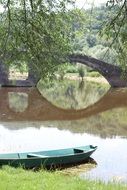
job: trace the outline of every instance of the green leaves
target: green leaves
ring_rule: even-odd
[[[127,57],[125,52],[127,51],[127,26],[126,22],[127,18],[127,1],[125,0],[119,0],[115,1],[115,0],[113,1],[108,1],[108,5],[110,9],[109,21],[107,22],[103,31],[107,38],[112,40],[112,43],[109,45],[111,46],[115,49],[118,55],[118,59],[121,66],[125,69],[126,65],[126,61]]]
[[[66,56],[70,50],[70,43],[68,33],[68,19],[66,13],[65,14],[66,9],[66,5],[68,1],[59,0],[59,1],[55,0],[51,1],[45,0],[20,0],[16,6],[17,0],[9,0],[11,1],[6,1],[6,5],[9,7],[2,15],[0,22],[0,36],[3,36],[0,39],[0,47],[2,51],[0,55],[5,62],[9,64],[16,64],[16,65],[20,63],[25,62],[33,68],[33,70],[37,71],[39,75],[43,75],[45,77],[49,72],[52,73],[54,72],[56,66],[66,61]]]

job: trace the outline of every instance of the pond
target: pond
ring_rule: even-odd
[[[45,150],[80,146],[90,144],[97,145],[98,149],[92,156],[97,165],[86,172],[85,168],[83,167],[79,174],[83,178],[101,179],[105,181],[114,180],[127,182],[127,167],[126,163],[127,157],[127,89],[111,89],[107,86],[96,85],[91,83],[85,82],[82,84],[78,81],[62,81],[53,81],[39,84],[38,89],[34,88],[0,88],[0,153],[7,152],[17,152],[30,151]]]

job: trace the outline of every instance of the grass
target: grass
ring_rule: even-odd
[[[107,184],[107,185],[101,182],[87,180],[83,180],[78,177],[69,175],[66,175],[61,172],[57,171],[53,172],[50,172],[42,170],[35,172],[31,170],[24,170],[21,168],[17,168],[17,169],[6,166],[1,169],[0,170],[0,190],[126,190],[127,188],[124,184],[115,184],[111,183]]]

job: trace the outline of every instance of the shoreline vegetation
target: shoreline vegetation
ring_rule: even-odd
[[[108,84],[107,80],[103,77],[91,77],[87,76],[89,77],[85,76],[87,77],[83,77],[84,81],[93,82],[97,83]],[[69,76],[66,77],[65,75],[65,79],[74,80],[81,80],[80,77],[72,76],[69,77]]]
[[[109,85],[108,81],[102,76],[84,76],[83,79],[85,81],[97,83]],[[28,76],[28,73],[24,72],[23,73],[19,72],[16,71],[16,72],[12,70],[9,75],[9,80],[26,80]],[[68,73],[70,74],[66,74],[63,79],[74,80],[81,80],[81,78],[78,74]],[[58,78],[59,80],[59,75]]]
[[[0,189],[3,190],[30,190],[79,190],[77,189],[84,190],[126,190],[127,188],[126,184],[122,183],[116,183],[110,182],[106,183],[99,181],[93,181],[85,179],[82,179],[76,176],[65,174],[60,171],[48,171],[41,169],[39,171],[25,170],[21,168],[13,168],[8,166],[4,166],[0,171]]]

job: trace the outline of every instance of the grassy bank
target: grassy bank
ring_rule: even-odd
[[[126,188],[124,185],[116,184],[107,184],[107,185],[100,182],[95,182],[86,180],[82,180],[77,177],[65,175],[60,172],[49,172],[42,170],[41,170],[37,172],[23,170],[22,168],[14,169],[16,168],[6,167],[2,167],[4,168],[0,169],[0,190],[123,190],[127,189],[127,185]]]

